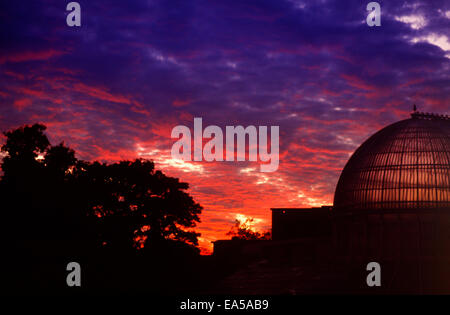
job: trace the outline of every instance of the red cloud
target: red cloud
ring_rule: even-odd
[[[30,105],[31,105],[32,102],[31,99],[25,98],[21,99],[19,99],[14,101],[13,106],[20,111],[22,111],[22,110]]]
[[[47,60],[51,58],[59,56],[65,53],[65,52],[53,50],[54,49],[49,50],[36,52],[32,51],[16,53],[0,56],[0,64],[3,64],[7,62],[14,62],[12,63],[22,62],[42,60]]]
[[[375,87],[365,83],[364,81],[359,78],[355,76],[343,74],[340,75],[340,76],[347,81],[348,84],[353,87],[356,88],[370,91],[371,90],[375,90]]]
[[[172,103],[173,106],[176,107],[180,107],[188,105],[190,102],[190,100],[187,100],[175,99]]]
[[[126,97],[121,95],[114,95],[108,92],[106,88],[89,86],[83,83],[78,83],[74,85],[74,90],[81,93],[86,94],[92,97],[102,100],[118,103],[131,104],[131,100]]]

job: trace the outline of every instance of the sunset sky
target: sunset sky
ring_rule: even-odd
[[[332,204],[333,194],[340,172],[351,154],[369,135],[386,125],[408,117],[414,102],[420,111],[450,114],[450,1],[381,1],[381,27],[369,27],[366,23],[368,1],[317,0],[161,1],[81,1],[81,27],[69,27],[66,23],[66,6],[70,1],[59,0],[39,1],[1,1],[0,9],[0,129],[4,131],[24,124],[43,123],[48,127],[47,133],[53,145],[63,141],[76,150],[78,158],[111,162],[139,157],[155,160],[157,168],[190,184],[190,193],[204,208],[197,231],[201,233],[200,244],[205,254],[212,249],[211,241],[225,238],[236,218],[254,217],[256,229],[267,229],[271,227],[270,207],[306,207]],[[280,126],[280,165],[275,173],[261,173],[256,162],[185,162],[171,159],[171,129],[180,124],[192,127],[194,117],[203,117],[203,126],[218,125],[224,129],[228,125]]]

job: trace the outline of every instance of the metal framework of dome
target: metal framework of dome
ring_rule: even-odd
[[[337,185],[334,200],[334,207],[336,211],[385,210],[418,209],[445,209],[450,210],[450,116],[421,113],[415,111],[410,118],[385,127],[373,135],[360,146],[351,157],[343,170]]]

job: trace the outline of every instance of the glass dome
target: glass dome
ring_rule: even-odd
[[[403,120],[388,126],[373,135],[360,146],[351,157],[343,170],[337,185],[334,200],[335,211],[382,210],[417,209],[450,209],[450,117],[415,112],[410,119]]]

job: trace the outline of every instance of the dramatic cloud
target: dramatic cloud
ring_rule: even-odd
[[[37,122],[46,123],[52,142],[64,141],[77,151],[79,158],[108,161],[141,157],[152,159],[167,173],[189,183],[191,193],[205,208],[197,230],[202,233],[201,244],[205,252],[211,249],[211,241],[224,237],[236,218],[255,217],[255,228],[268,229],[271,223],[269,207],[304,207],[331,204],[339,174],[352,152],[370,135],[387,124],[407,118],[414,102],[421,111],[449,113],[450,65],[450,3],[446,1],[381,1],[381,27],[369,27],[366,23],[368,1],[227,0],[159,1],[79,1],[82,11],[82,27],[66,26],[66,2],[58,0],[25,2],[3,1],[0,5],[0,126],[2,130]],[[202,117],[205,125],[280,126],[280,167],[275,173],[260,173],[258,164],[250,162],[183,162],[171,159],[170,152],[174,140],[170,138],[172,127],[181,124],[192,127],[194,117]]]

